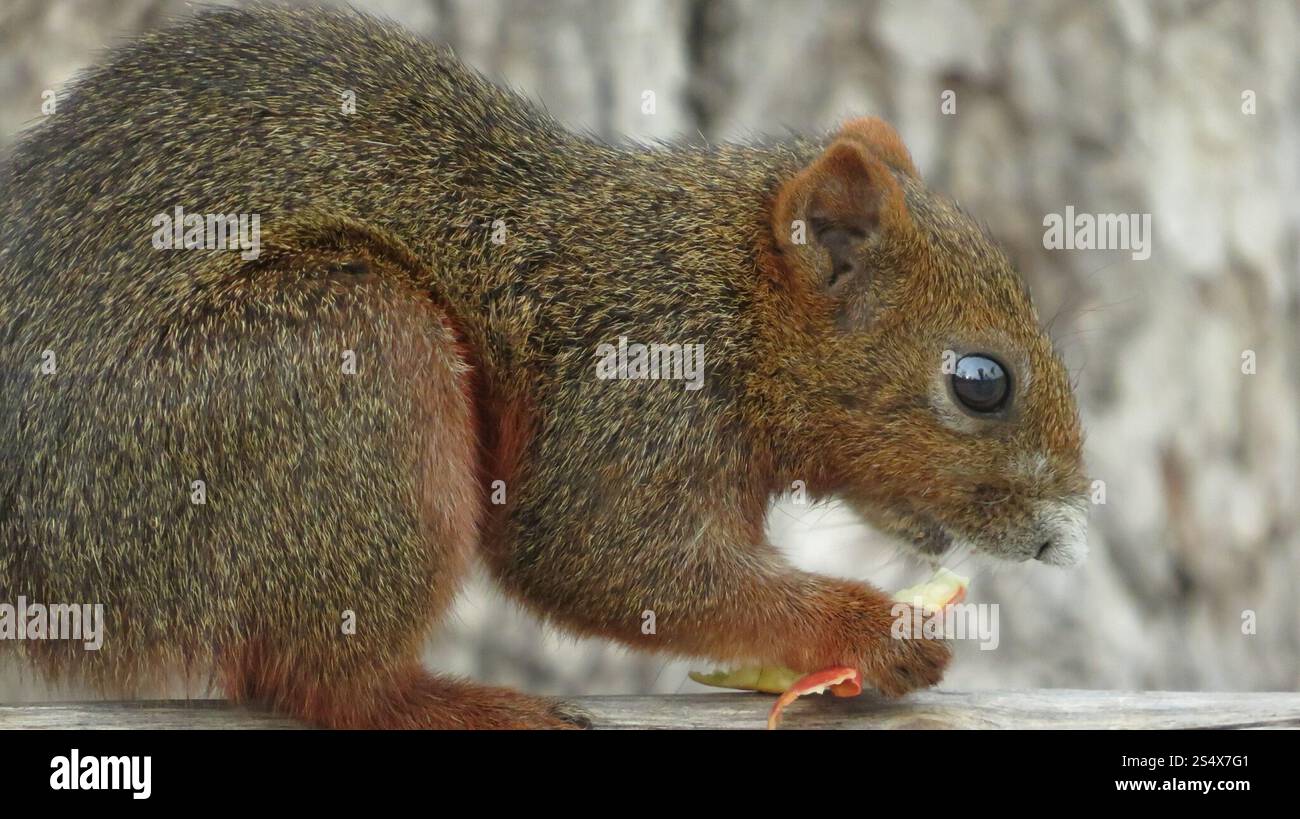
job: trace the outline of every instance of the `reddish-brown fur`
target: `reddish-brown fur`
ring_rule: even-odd
[[[892,603],[871,585],[798,571],[765,538],[767,503],[802,480],[812,498],[841,497],[882,529],[915,544],[943,526],[991,552],[1008,542],[1021,560],[1036,533],[1035,505],[1078,501],[1080,430],[1066,377],[1011,266],[970,218],[922,186],[900,137],[881,120],[855,119],[830,138],[744,145],[614,147],[571,134],[535,108],[397,29],[351,13],[221,9],[116,53],[109,67],[91,72],[0,169],[12,205],[0,218],[0,371],[14,374],[0,408],[0,591],[39,600],[103,600],[111,618],[102,652],[41,645],[21,648],[51,675],[75,671],[108,689],[132,692],[173,669],[196,670],[211,658],[229,696],[329,727],[573,727],[582,719],[543,699],[436,677],[418,666],[423,638],[445,615],[474,551],[511,597],[567,631],[617,640],[637,650],[812,668],[849,664],[891,696],[937,682],[950,654],[941,641],[891,639]],[[166,252],[149,247],[149,215],[179,204],[260,212],[264,247],[255,262],[217,251]],[[950,345],[998,354],[1030,377],[1010,419],[968,418],[943,397],[939,358]],[[635,343],[701,343],[708,349],[702,384],[598,379],[591,355],[624,334]],[[60,354],[58,378],[27,377],[47,346]],[[357,87],[358,111],[338,111],[338,89]],[[209,503],[188,502],[193,479],[211,483]],[[356,353],[356,373],[339,372],[344,350]],[[160,89],[188,104],[159,109]],[[496,480],[505,482],[505,504],[491,502]]]
[[[840,130],[840,136],[856,140],[871,150],[892,167],[914,178],[919,178],[919,174],[912,161],[910,153],[896,131],[885,121],[875,117],[860,117],[848,121]]]

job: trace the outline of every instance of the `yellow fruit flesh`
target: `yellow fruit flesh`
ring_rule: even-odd
[[[925,610],[939,609],[963,596],[970,579],[940,567],[927,582],[900,590],[892,596],[895,601],[921,606]]]

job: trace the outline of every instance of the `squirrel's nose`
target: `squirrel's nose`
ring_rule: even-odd
[[[1087,551],[1086,543],[1081,540],[1074,543],[1066,544],[1049,541],[1042,543],[1034,558],[1046,564],[1063,567],[1069,567],[1074,566],[1081,562],[1086,555]]]
[[[1087,555],[1087,538],[1086,509],[1077,502],[1062,501],[1050,504],[1041,510],[1039,530],[1043,538],[1038,544],[1034,555],[1035,559],[1047,564],[1066,567],[1078,564]]]

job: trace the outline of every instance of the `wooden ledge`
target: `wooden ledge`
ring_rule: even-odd
[[[961,692],[926,691],[893,702],[867,694],[852,700],[810,696],[788,707],[782,727],[800,729],[1089,729],[1300,728],[1300,693],[1246,693],[1130,692],[1057,689]],[[290,729],[301,727],[289,720],[251,709],[232,707],[222,700],[171,700],[167,701],[101,702],[0,705],[0,729]],[[743,692],[675,695],[574,697],[568,700],[589,713],[598,729],[762,729],[774,697]]]

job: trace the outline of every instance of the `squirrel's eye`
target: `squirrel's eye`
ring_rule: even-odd
[[[1010,383],[1006,371],[999,362],[985,355],[974,354],[963,357],[957,361],[955,370],[951,377],[952,389],[958,400],[968,409],[977,413],[991,413],[1001,408],[1005,403],[1010,391]]]

